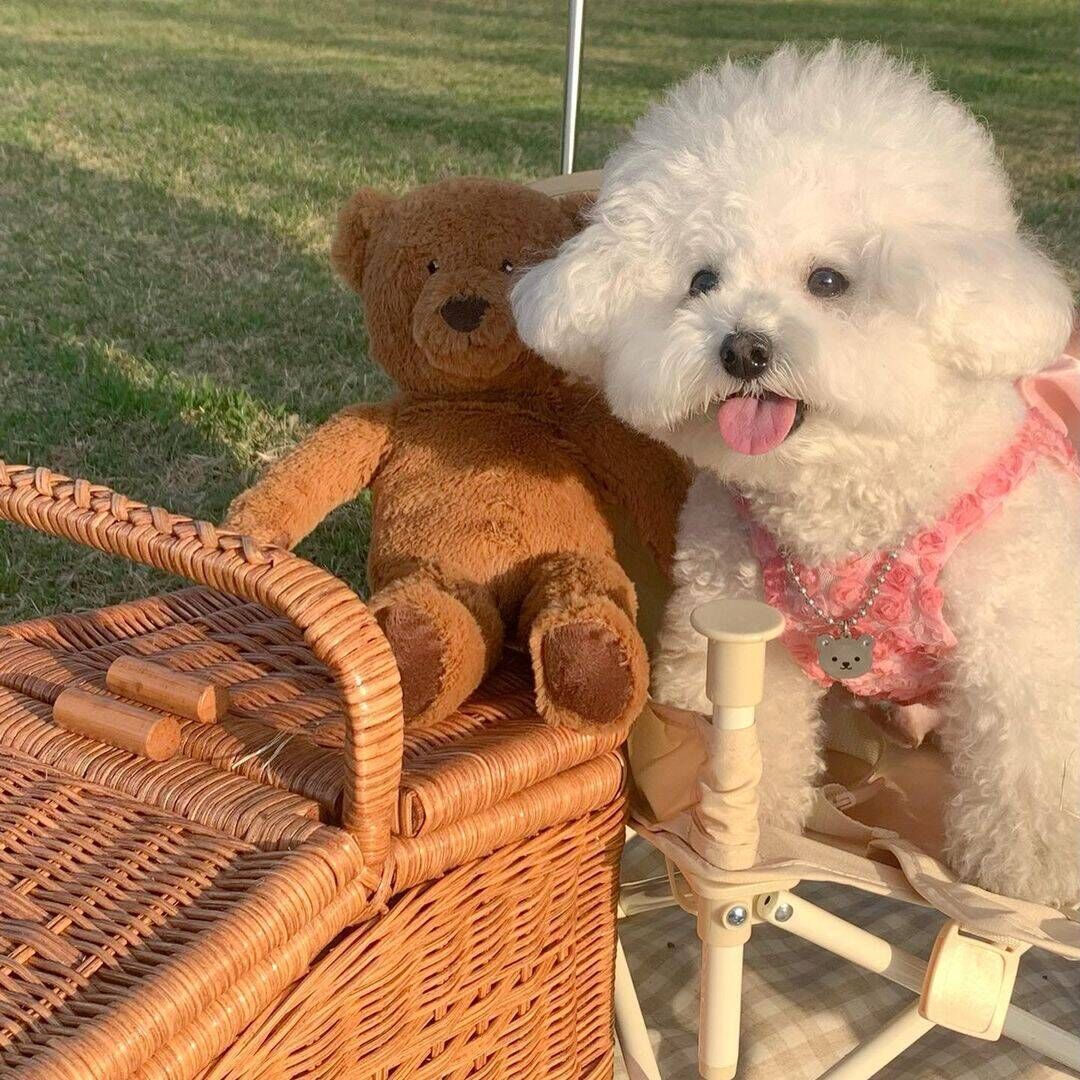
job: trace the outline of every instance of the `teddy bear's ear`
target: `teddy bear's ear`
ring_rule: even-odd
[[[583,229],[588,223],[588,215],[596,200],[596,192],[590,191],[572,192],[558,197],[557,201],[562,208],[570,217],[578,230]]]
[[[859,639],[858,644],[863,648],[871,648],[874,644],[874,640],[872,636],[868,635],[864,635]]]
[[[394,201],[392,196],[371,188],[361,188],[354,193],[339,212],[331,247],[331,261],[336,271],[355,292],[360,290],[368,243],[374,224],[383,211]]]
[[[1073,315],[1071,294],[1058,269],[1025,238],[1016,232],[914,227],[883,245],[882,282],[930,333],[935,350],[943,362],[977,378],[1015,379],[1041,370],[1056,360],[1069,336]]]
[[[834,638],[826,634],[820,634],[815,640],[815,646],[820,649],[832,644],[834,642]]]

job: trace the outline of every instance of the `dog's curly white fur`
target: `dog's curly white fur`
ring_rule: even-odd
[[[589,227],[519,281],[512,299],[522,338],[559,366],[601,384],[616,414],[681,451],[702,469],[682,514],[677,582],[654,663],[653,692],[661,702],[704,710],[704,643],[689,627],[689,610],[711,596],[761,595],[761,574],[724,485],[733,483],[748,497],[753,514],[797,560],[809,565],[897,545],[937,517],[1012,440],[1025,412],[1013,382],[1054,362],[1069,334],[1072,299],[1057,270],[1020,233],[1007,179],[987,133],[969,112],[909,67],[872,47],[833,46],[812,55],[784,47],[757,67],[729,62],[689,79],[649,112],[607,166]],[[960,787],[947,819],[947,855],[958,873],[994,891],[1061,904],[1080,901],[1080,822],[1068,810],[1066,761],[1080,749],[1080,485],[1047,463],[1026,479],[989,523],[958,547],[941,576],[946,618],[959,641],[949,658],[944,742]],[[766,761],[762,803],[773,820],[795,826],[804,818],[820,760],[817,745],[819,690],[777,643],[768,654],[767,697],[758,714]],[[804,401],[805,422],[767,454],[737,454],[718,436],[717,405],[739,385],[717,360],[720,343],[736,329],[767,335],[775,352],[756,388]],[[808,273],[822,264],[839,270],[852,284],[842,296],[822,300],[807,290]],[[695,295],[688,284],[704,268],[720,279],[714,289]]]

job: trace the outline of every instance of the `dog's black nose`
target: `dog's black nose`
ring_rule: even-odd
[[[453,329],[460,332],[469,332],[475,330],[480,324],[489,305],[488,301],[476,296],[452,298],[444,303],[440,310],[441,315],[445,322]]]
[[[726,336],[720,344],[720,360],[725,371],[733,377],[743,380],[751,380],[764,374],[771,361],[772,355],[772,345],[770,339],[764,335],[756,332],[736,331]]]

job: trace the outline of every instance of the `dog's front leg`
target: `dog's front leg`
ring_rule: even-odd
[[[946,860],[963,879],[1003,895],[1061,905],[1080,903],[1080,714],[1074,701],[1066,702],[1059,679],[1024,648],[996,657],[987,667],[970,657],[959,663],[954,690],[946,706],[947,719],[942,738],[958,783],[958,792],[945,811]]]
[[[947,618],[958,640],[952,655],[943,743],[960,786],[946,813],[946,859],[964,879],[1005,895],[1067,905],[1080,901],[1080,586],[1076,554],[1080,547],[1080,495],[1047,466],[1028,479],[1007,503],[1004,512],[959,547],[942,576]]]
[[[667,605],[652,662],[652,697],[659,703],[710,714],[712,706],[705,694],[707,640],[692,628],[689,617],[696,606],[721,597],[763,599],[760,569],[746,541],[744,529],[724,489],[705,474],[694,481],[680,520],[679,544],[673,571],[675,590]],[[756,713],[764,766],[760,793],[763,818],[781,827],[797,829],[805,821],[812,799],[812,784],[821,769],[818,709],[823,690],[806,676],[780,641],[773,641],[766,650],[765,696]]]

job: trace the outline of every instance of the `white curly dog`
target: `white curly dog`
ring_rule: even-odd
[[[947,858],[961,876],[998,892],[1066,906],[1080,901],[1080,489],[1074,452],[1056,426],[1024,402],[1017,381],[1054,363],[1070,335],[1072,296],[1054,267],[1020,233],[1007,179],[988,134],[967,110],[879,48],[833,45],[812,55],[785,46],[758,66],[727,62],[680,85],[646,115],[607,165],[588,227],[518,282],[512,300],[522,338],[559,367],[600,384],[616,414],[685,454],[701,469],[683,512],[675,585],[653,668],[653,696],[662,703],[704,711],[704,641],[689,627],[689,611],[716,595],[765,597],[786,610],[790,630],[767,654],[767,698],[758,712],[764,757],[763,810],[773,822],[792,828],[803,822],[821,763],[818,710],[825,688],[838,679],[865,697],[902,703],[932,701],[943,719],[938,734],[959,786],[946,814]]]

